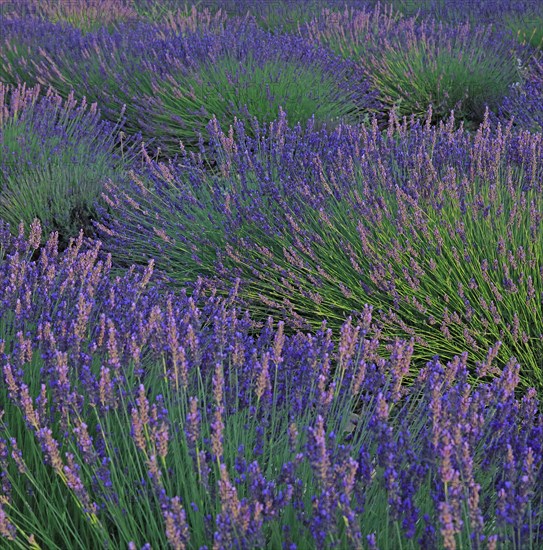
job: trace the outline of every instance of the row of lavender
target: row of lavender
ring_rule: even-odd
[[[27,240],[22,227],[17,238],[1,227],[0,300],[2,309],[0,455],[0,531],[9,548],[260,548],[265,546],[291,548],[538,548],[543,540],[543,492],[541,483],[543,422],[534,390],[516,398],[520,366],[512,359],[491,384],[484,381],[485,372],[494,369],[495,350],[488,350],[476,388],[468,383],[467,352],[445,364],[434,357],[407,389],[403,383],[411,367],[414,341],[396,341],[383,357],[379,352],[380,334],[372,329],[372,308],[366,308],[360,322],[343,324],[336,343],[325,323],[314,335],[285,335],[283,323],[268,322],[256,333],[253,319],[234,307],[236,289],[226,299],[203,295],[197,286],[191,297],[168,294],[153,277],[153,264],[112,279],[110,257],[99,261],[100,242],[84,247],[82,236],[60,255],[54,234],[43,247],[39,222],[35,222]]]
[[[285,115],[268,127],[254,123],[247,137],[243,123],[225,134],[214,120],[208,127],[209,147],[199,156],[185,153],[180,162],[156,163],[138,149],[138,139],[124,137],[119,128],[99,121],[96,110],[52,94],[39,100],[39,88],[0,88],[0,111],[6,154],[3,162],[4,188],[0,198],[0,215],[15,228],[22,219],[28,227],[35,217],[40,217],[46,233],[59,229],[63,246],[84,221],[99,232],[118,264],[145,263],[150,258],[181,287],[205,276],[210,285],[226,294],[236,278],[241,278],[240,297],[253,313],[274,311],[294,328],[317,327],[325,317],[337,330],[345,318],[369,302],[380,312],[376,316],[389,337],[416,338],[418,359],[429,360],[436,351],[448,359],[468,348],[481,360],[489,347],[501,340],[503,361],[514,355],[523,363],[523,384],[542,387],[541,272],[541,181],[543,170],[541,134],[515,131],[510,127],[492,129],[487,121],[474,135],[456,128],[453,120],[438,127],[414,121],[391,119],[386,134],[379,132],[374,118],[373,128],[342,126],[330,133],[313,126],[289,128]]]
[[[443,0],[389,0],[385,2],[378,0],[333,0],[299,0],[294,4],[288,0],[275,0],[271,2],[255,2],[251,0],[200,0],[197,4],[199,10],[220,13],[222,17],[243,16],[248,13],[254,15],[259,24],[265,28],[279,28],[291,30],[317,16],[323,8],[332,8],[339,11],[347,6],[358,10],[371,9],[377,5],[389,5],[404,16],[420,15],[429,16],[448,21],[462,21],[469,20],[488,23],[526,24],[527,20],[540,15],[540,0],[519,0],[513,3],[509,0],[483,0],[476,2],[469,0],[458,0],[453,3]],[[20,0],[16,3],[11,0],[0,0],[0,8],[4,15],[26,16],[31,15],[54,21],[64,21],[88,31],[103,26],[112,27],[122,22],[138,20],[161,21],[188,15],[192,10],[191,3],[181,3],[177,0],[72,0],[68,3],[55,0]]]
[[[246,135],[242,124],[225,134],[214,120],[209,128],[213,148],[208,154],[217,161],[217,173],[212,176],[198,157],[188,154],[180,164],[149,163],[144,170],[132,173],[128,183],[108,183],[100,230],[108,248],[124,261],[153,259],[177,284],[186,285],[198,274],[224,293],[237,277],[241,279],[240,296],[254,314],[274,312],[296,329],[316,328],[324,318],[337,329],[348,315],[355,315],[367,302],[376,308],[376,321],[388,337],[415,338],[417,358],[427,361],[436,353],[448,358],[468,348],[481,361],[488,347],[501,342],[500,358],[505,361],[513,354],[523,363],[522,382],[543,389],[541,304],[543,299],[541,252],[543,245],[542,211],[543,151],[542,133],[512,132],[511,127],[494,129],[484,123],[475,135],[454,127],[454,120],[434,128],[427,123],[391,120],[387,133],[379,133],[375,120],[372,128],[341,126],[332,133],[309,128],[288,128],[284,116],[267,128],[254,125],[255,139]]]
[[[448,116],[453,108],[458,118],[475,127],[482,121],[486,105],[506,119],[516,115],[529,130],[542,130],[541,74],[535,61],[541,44],[530,44],[525,35],[515,35],[510,28],[470,23],[438,23],[431,19],[401,16],[397,11],[379,6],[372,10],[324,9],[293,33],[266,32],[252,16],[230,18],[208,11],[172,16],[160,25],[140,20],[120,23],[112,30],[101,28],[87,34],[76,28],[33,17],[19,18],[6,17],[1,21],[4,47],[0,54],[0,78],[4,83],[52,86],[65,98],[74,90],[89,101],[98,101],[103,114],[114,122],[125,105],[128,130],[143,132],[145,138],[170,156],[178,153],[180,139],[186,147],[197,148],[200,134],[213,114],[225,128],[237,119],[249,120],[255,115],[261,123],[275,120],[280,106],[288,113],[289,123],[306,122],[312,115],[319,124],[337,125],[338,121],[351,122],[365,121],[375,112],[385,117],[393,107],[401,114],[423,114],[432,103],[435,122]]]
[[[145,138],[171,156],[179,152],[179,141],[192,148],[198,147],[200,134],[213,114],[219,114],[223,123],[232,124],[235,117],[244,118],[255,116],[264,123],[276,118],[279,106],[288,111],[291,123],[314,116],[321,123],[341,118],[355,123],[364,110],[376,104],[375,95],[354,62],[340,59],[325,47],[317,48],[307,40],[293,35],[273,35],[259,28],[251,18],[227,20],[216,29],[214,18],[200,29],[187,33],[147,23],[125,24],[111,33],[104,29],[86,35],[77,29],[30,18],[5,20],[3,27],[6,47],[1,56],[0,78],[7,83],[53,86],[64,97],[74,89],[90,101],[98,101],[103,115],[116,121],[124,104],[128,131],[143,131]]]
[[[42,88],[0,86],[1,175],[0,218],[12,222],[0,230],[0,335],[2,376],[0,386],[0,531],[8,548],[280,548],[538,548],[543,542],[543,423],[538,398],[543,387],[542,250],[543,245],[541,95],[543,69],[532,48],[513,49],[530,67],[530,80],[510,89],[498,113],[486,113],[474,134],[453,119],[435,126],[447,110],[442,104],[411,119],[397,120],[403,106],[378,90],[388,85],[382,69],[402,66],[402,58],[376,58],[375,44],[382,44],[391,56],[403,42],[457,55],[462,42],[505,54],[507,68],[513,54],[490,29],[459,25],[443,28],[378,9],[372,12],[324,11],[296,36],[276,36],[259,29],[251,18],[228,20],[219,13],[172,18],[161,26],[133,22],[112,32],[87,33],[34,19],[1,21],[9,36],[1,56],[1,81],[42,83]],[[177,158],[165,163],[150,159],[138,131]],[[209,84],[243,90],[241,97],[209,96]],[[103,240],[66,245],[81,226]],[[98,101],[111,122],[101,121],[96,104],[88,106],[82,95]],[[354,60],[367,55],[375,76]],[[374,114],[367,126],[344,125]],[[317,93],[303,104],[307,85]],[[120,265],[140,264],[119,276]],[[375,37],[369,46],[353,37]],[[481,118],[481,104],[467,106]]]

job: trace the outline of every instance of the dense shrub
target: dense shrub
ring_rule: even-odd
[[[107,186],[112,218],[101,227],[112,251],[124,260],[153,258],[177,283],[184,284],[199,273],[219,284],[241,277],[240,293],[254,314],[276,312],[296,327],[318,327],[324,318],[335,328],[366,303],[373,305],[386,338],[413,337],[416,343],[415,357],[428,360],[435,352],[448,359],[468,347],[480,361],[497,340],[502,341],[501,360],[514,355],[523,364],[522,382],[543,388],[540,254],[543,236],[541,222],[542,134],[511,134],[511,128],[492,130],[487,120],[475,135],[453,128],[454,120],[438,128],[430,127],[431,112],[427,124],[392,121],[384,136],[374,129],[342,126],[332,133],[288,128],[284,115],[256,140],[245,137],[240,123],[236,133],[224,134],[215,126],[216,152],[210,153],[219,163],[217,176],[210,176],[187,158],[179,165],[157,165],[134,177],[130,192]]]
[[[431,104],[435,121],[445,120],[453,109],[457,118],[476,125],[482,122],[486,106],[494,110],[506,94],[509,86],[520,79],[511,39],[502,33],[498,33],[491,28],[471,25],[467,23],[454,25],[439,23],[434,20],[401,19],[391,10],[381,11],[379,7],[372,12],[359,12],[346,10],[340,14],[331,13],[309,26],[309,32],[315,41],[323,42],[342,55],[353,59],[366,70],[373,85],[380,93],[380,100],[390,108],[395,107],[400,115],[424,115]]]
[[[113,28],[114,25],[124,21],[134,20],[138,14],[129,0],[71,0],[67,1],[49,0],[18,0],[18,2],[7,2],[8,6],[3,8],[3,17],[18,18],[32,16],[48,20],[54,23],[63,22],[79,28],[86,33],[102,27]],[[3,6],[0,2],[0,10]]]
[[[122,124],[114,125],[101,120],[95,104],[88,106],[85,100],[78,103],[71,94],[65,102],[51,89],[40,98],[40,86],[28,89],[24,85],[13,88],[0,84],[0,218],[16,227],[22,221],[28,229],[33,219],[39,218],[46,231],[59,231],[61,244],[66,245],[70,237],[77,236],[81,227],[92,233],[91,219],[96,218],[95,203],[101,196],[106,179],[116,179],[132,164],[137,153],[137,139],[123,137]]]
[[[162,3],[149,6],[150,10],[140,6],[136,8],[142,17],[155,23],[159,28],[168,32],[172,31],[178,34],[187,32],[192,33],[197,31],[208,32],[220,32],[224,30],[230,22],[227,13],[223,10],[219,9],[215,11],[208,8],[199,9],[193,5],[189,8],[186,3],[183,8],[176,4],[171,7],[165,6]]]
[[[0,81],[14,85],[23,84],[52,86],[65,100],[72,91],[86,97],[89,102],[99,102],[101,111],[113,120],[117,120],[118,114],[125,104],[129,129],[135,125],[135,111],[132,102],[133,90],[121,85],[120,74],[134,74],[140,65],[137,64],[149,43],[158,40],[162,34],[159,28],[152,24],[120,25],[117,31],[111,33],[103,29],[84,35],[81,30],[62,23],[53,23],[33,17],[0,21],[2,25],[2,38],[5,46],[0,51]]]
[[[534,391],[519,399],[515,397],[519,366],[511,360],[498,379],[473,390],[467,382],[468,353],[444,365],[435,357],[407,391],[401,381],[409,370],[413,343],[397,341],[384,358],[377,353],[379,335],[371,332],[371,310],[367,308],[360,324],[344,323],[337,347],[325,325],[313,336],[299,334],[290,338],[271,321],[253,337],[250,317],[228,307],[229,299],[164,295],[153,285],[152,264],[138,274],[134,270],[112,281],[110,260],[98,261],[99,242],[83,249],[81,238],[60,255],[52,235],[36,262],[28,260],[41,241],[39,224],[34,224],[29,239],[10,237],[9,230],[0,227],[0,321],[2,325],[0,399],[3,408],[0,417],[0,534],[12,547],[37,546],[51,548],[186,548],[190,547],[251,548],[295,543],[297,548],[425,547],[436,548],[503,546],[519,549],[542,544],[542,421]],[[479,371],[492,369],[493,349]]]
[[[380,91],[383,99],[391,105],[397,105],[400,115],[424,114],[430,104],[436,120],[445,119],[453,109],[458,119],[477,124],[482,122],[486,107],[496,108],[506,93],[509,86],[519,78],[516,62],[505,39],[493,37],[490,28],[474,28],[467,24],[448,28],[442,24],[424,23],[417,27],[407,28],[405,36],[390,39],[386,44],[383,51],[372,53],[363,62],[371,76],[374,84]]]
[[[509,0],[480,0],[475,2],[471,0],[389,0],[385,4],[389,4],[406,16],[432,17],[443,21],[464,23],[468,20],[473,23],[495,23],[501,25],[508,16],[515,17],[520,17],[539,12],[541,7],[540,0],[517,0],[513,3]],[[366,0],[369,6],[384,3],[379,0]]]
[[[352,7],[346,7],[342,10],[324,9],[310,21],[300,26],[299,33],[311,41],[324,45],[339,55],[362,61],[375,44],[384,42],[388,34],[394,31],[394,27],[399,24],[406,24],[399,13],[390,6],[382,6],[378,3],[373,10],[365,9],[356,9]]]
[[[376,107],[375,94],[354,63],[341,60],[323,48],[316,48],[300,37],[266,33],[249,20],[233,20],[221,31],[176,34],[173,29],[161,32],[153,25],[122,27],[112,34],[102,31],[83,36],[72,30],[41,22],[12,22],[9,26],[10,46],[2,55],[2,76],[6,81],[49,82],[65,96],[73,89],[85,94],[89,100],[98,101],[105,114],[111,118],[126,104],[127,129],[142,131],[147,139],[154,141],[154,147],[172,154],[178,153],[180,139],[188,147],[197,148],[201,134],[214,114],[226,128],[236,118],[250,120],[253,116],[262,117],[261,122],[269,122],[277,117],[279,107],[288,108],[292,122],[306,122],[313,114],[319,123],[337,124],[338,120],[358,121]],[[26,61],[26,55],[37,55],[30,65]],[[57,33],[65,34],[59,42],[56,38]]]
[[[211,38],[186,37],[181,45],[173,45],[174,56],[178,49],[188,53],[190,64],[176,64],[164,75],[153,77],[152,93],[142,96],[139,102],[139,116],[146,134],[156,136],[157,142],[172,152],[179,152],[179,140],[189,147],[198,144],[200,134],[206,134],[206,126],[214,115],[226,129],[238,119],[249,122],[253,117],[263,124],[276,120],[280,107],[288,110],[289,123],[306,122],[313,116],[317,124],[333,126],[340,121],[358,122],[377,106],[369,85],[355,65],[336,58],[323,49],[316,49],[302,39],[291,36],[275,36],[250,26],[246,32],[235,31]]]

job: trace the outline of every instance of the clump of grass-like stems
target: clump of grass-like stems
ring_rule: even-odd
[[[111,119],[124,107],[127,131],[141,131],[147,142],[152,141],[152,147],[172,156],[179,153],[179,142],[196,151],[202,139],[206,140],[206,126],[214,115],[226,127],[237,118],[249,122],[254,116],[264,124],[276,118],[280,107],[288,110],[291,123],[305,122],[313,115],[319,124],[337,125],[339,121],[359,122],[376,108],[375,93],[354,63],[343,60],[324,48],[316,47],[301,37],[267,34],[250,19],[229,21],[222,30],[184,32],[178,35],[173,27],[160,31],[157,27],[147,24],[119,27],[114,33],[96,32],[83,37],[75,31],[46,23],[11,23],[9,31],[13,43],[2,54],[0,76],[8,82],[49,82],[64,98],[73,90],[99,103],[102,113]],[[62,47],[57,47],[57,33],[62,35]],[[29,65],[26,61],[26,55],[37,58]],[[34,36],[40,36],[40,44],[34,43]]]
[[[275,312],[296,328],[318,327],[324,318],[335,329],[367,303],[373,306],[385,339],[414,337],[416,357],[426,362],[436,353],[448,359],[467,348],[482,362],[488,348],[500,340],[502,365],[512,355],[522,363],[521,384],[543,387],[542,354],[543,322],[539,305],[542,287],[540,250],[543,244],[541,220],[541,135],[513,134],[511,128],[492,130],[487,119],[475,135],[454,128],[454,120],[437,128],[430,127],[431,113],[425,125],[392,120],[388,132],[382,136],[374,129],[341,127],[335,133],[289,130],[284,116],[270,127],[268,135],[255,141],[243,136],[243,125],[226,135],[214,126],[219,173],[213,177],[186,158],[181,166],[157,165],[134,177],[130,187],[108,186],[109,215],[101,226],[110,249],[124,261],[154,258],[161,269],[183,286],[199,274],[225,289],[236,277],[241,279],[240,296],[255,315]]]
[[[512,41],[489,25],[483,26],[468,23],[448,24],[431,19],[420,21],[415,17],[402,19],[391,9],[383,11],[378,5],[372,12],[347,10],[340,14],[331,13],[316,20],[306,29],[312,39],[323,43],[345,57],[355,60],[367,73],[373,85],[380,92],[380,100],[390,109],[394,107],[400,116],[415,114],[423,118],[431,104],[434,122],[447,119],[451,110],[455,110],[456,118],[475,126],[482,122],[486,108],[495,109],[507,93],[509,86],[521,79]]]
[[[52,88],[42,95],[40,85],[27,89],[24,85],[13,88],[0,84],[0,130],[2,159],[0,163],[0,218],[16,227],[22,221],[28,229],[33,219],[39,218],[45,231],[59,231],[61,243],[65,245],[84,228],[87,234],[92,234],[93,228],[91,221],[96,218],[95,202],[100,199],[104,181],[118,178],[132,165],[137,154],[137,140],[123,135],[121,123],[114,125],[101,120],[96,104],[88,105],[85,100],[77,103],[72,93],[65,102]]]

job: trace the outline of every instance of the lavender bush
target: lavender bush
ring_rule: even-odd
[[[82,226],[88,232],[92,232],[91,220],[96,217],[95,202],[100,198],[105,180],[119,177],[134,161],[138,151],[137,139],[123,136],[122,123],[114,125],[101,120],[96,104],[88,106],[85,100],[79,103],[74,98],[73,94],[65,101],[51,89],[40,98],[40,85],[27,89],[24,85],[13,88],[0,84],[0,218],[16,227],[22,221],[28,229],[33,219],[38,217],[46,231],[59,230],[61,243],[66,246],[70,237],[76,236]]]
[[[268,34],[252,24],[242,31],[238,27],[220,35],[199,37],[191,36],[160,46],[174,58],[182,51],[188,56],[188,61],[170,63],[171,67],[166,74],[153,78],[152,92],[141,96],[138,113],[145,132],[157,138],[158,142],[170,152],[179,152],[179,140],[187,147],[198,145],[200,134],[206,134],[206,126],[213,115],[226,127],[238,119],[249,121],[254,117],[261,123],[268,123],[277,118],[280,107],[287,109],[290,123],[305,122],[313,115],[318,124],[336,125],[340,120],[354,122],[361,120],[376,106],[375,95],[355,65],[337,58],[322,48],[315,48],[302,39],[293,36]]]
[[[267,30],[282,32],[296,32],[298,26],[303,24],[319,14],[322,9],[329,9],[338,10],[345,9],[345,0],[298,0],[294,2],[287,0],[276,0],[269,2],[256,2],[252,0],[203,0],[197,4],[200,9],[220,10],[232,17],[243,16],[249,13],[254,17],[259,26]],[[362,9],[367,6],[367,0],[350,0],[348,4],[352,7]],[[168,7],[175,4],[177,0],[167,0],[162,3]],[[141,0],[143,4],[155,4],[154,0]]]
[[[127,129],[136,130],[136,112],[133,103],[133,90],[122,84],[122,75],[135,74],[141,67],[143,60],[142,55],[152,42],[159,40],[162,33],[159,28],[148,23],[129,24],[120,25],[116,31],[111,33],[103,29],[84,35],[80,30],[65,24],[51,22],[33,17],[27,17],[22,19],[5,20],[1,22],[5,46],[0,52],[0,80],[13,85],[24,84],[31,85],[40,84],[53,87],[65,100],[73,90],[86,97],[89,102],[98,102],[102,113],[113,121],[118,119],[119,113],[126,104]],[[141,74],[140,88],[149,82]]]
[[[20,0],[16,3],[5,0],[0,0],[0,14],[6,19],[23,21],[29,17],[53,23],[64,23],[88,33],[105,28],[111,31],[126,23],[151,22],[165,30],[174,30],[179,33],[189,31],[193,32],[199,29],[209,31],[223,29],[228,17],[226,10],[205,8],[200,1],[197,6],[190,3],[181,4],[177,1],[169,3],[162,1],[143,2],[131,0],[71,0],[65,3],[53,0]]]
[[[231,21],[225,11],[219,8],[218,10],[212,10],[206,7],[200,9],[201,3],[197,7],[193,5],[189,8],[188,3],[181,7],[176,3],[170,7],[163,3],[159,4],[154,3],[148,6],[142,5],[135,5],[135,8],[144,20],[149,20],[155,23],[161,29],[169,31],[173,31],[177,34],[184,33],[193,33],[199,30],[207,32],[219,32],[223,31]]]
[[[70,0],[66,1],[50,0],[19,0],[15,2],[0,0],[0,9],[3,17],[14,19],[32,16],[54,22],[63,22],[87,32],[103,27],[112,28],[118,23],[133,20],[138,16],[138,12],[134,9],[133,3],[129,0]]]
[[[324,45],[339,55],[361,61],[363,60],[373,45],[383,43],[389,33],[393,33],[396,25],[401,24],[405,25],[408,20],[403,18],[400,12],[394,10],[392,6],[383,6],[379,3],[372,9],[356,9],[350,6],[340,10],[325,8],[311,20],[300,26],[298,30],[301,35],[307,38],[312,42]],[[415,22],[414,18],[409,22]]]
[[[526,17],[540,12],[540,0],[518,0],[514,2],[507,0],[481,0],[477,2],[470,0],[456,0],[452,2],[445,0],[390,0],[385,4],[389,4],[406,16],[432,17],[444,21],[456,23],[469,21],[473,23],[495,23],[501,25],[509,17]],[[373,6],[382,2],[378,0],[367,0],[368,5]]]
[[[457,118],[476,125],[482,122],[486,106],[494,110],[506,94],[508,87],[519,79],[512,41],[503,33],[497,33],[491,27],[469,24],[446,24],[429,19],[419,22],[416,17],[398,20],[394,11],[381,11],[378,6],[373,12],[355,12],[347,10],[341,14],[330,13],[320,22],[313,22],[311,34],[318,42],[322,40],[332,49],[352,58],[366,70],[375,88],[379,90],[381,101],[390,107],[396,107],[400,115],[425,114],[430,104],[433,109],[434,121],[445,120],[453,109]]]
[[[99,242],[84,248],[81,238],[60,255],[53,234],[35,262],[29,259],[42,241],[37,221],[28,240],[1,227],[0,301],[2,305],[0,451],[1,477],[0,532],[8,546],[57,548],[120,547],[184,548],[201,546],[251,548],[286,544],[293,548],[343,547],[424,548],[536,548],[542,541],[542,487],[540,483],[543,425],[534,390],[520,399],[514,396],[520,367],[513,359],[492,384],[482,383],[475,389],[467,383],[470,357],[466,352],[445,366],[435,357],[407,390],[402,381],[410,369],[414,341],[397,341],[383,357],[378,352],[380,335],[371,331],[371,308],[366,308],[360,324],[344,323],[337,346],[325,325],[314,335],[285,336],[283,324],[270,321],[255,335],[250,317],[230,306],[235,296],[226,298],[163,294],[153,283],[152,266],[110,280],[111,259],[98,260]],[[484,369],[492,369],[493,353],[490,349]]]
[[[513,354],[523,364],[522,383],[542,387],[542,327],[539,313],[542,293],[539,252],[541,248],[541,179],[543,172],[541,134],[513,134],[510,127],[493,130],[487,120],[474,136],[453,124],[430,127],[431,112],[425,124],[392,118],[387,134],[380,134],[374,119],[373,129],[342,126],[333,132],[288,127],[285,115],[267,129],[255,126],[256,140],[246,136],[241,123],[225,135],[216,124],[209,127],[217,150],[211,155],[218,160],[217,175],[211,176],[188,155],[180,165],[151,165],[146,173],[135,174],[129,191],[110,184],[107,195],[112,214],[100,226],[109,249],[126,261],[151,258],[179,284],[186,284],[198,273],[226,289],[236,277],[241,278],[240,295],[254,314],[275,312],[296,328],[318,327],[324,318],[337,329],[347,316],[360,311],[364,303],[372,304],[386,337],[415,338],[415,356],[427,362],[435,352],[448,359],[468,348],[482,362],[488,349],[500,340],[502,365]]]

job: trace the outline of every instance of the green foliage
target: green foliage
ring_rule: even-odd
[[[506,27],[510,29],[519,42],[523,45],[528,45],[534,49],[543,50],[543,14],[538,14],[532,13],[528,15],[509,15],[506,19],[505,23]]]
[[[208,63],[200,70],[159,82],[153,95],[148,98],[147,104],[146,131],[173,152],[178,152],[180,139],[185,146],[194,146],[214,115],[224,129],[234,124],[236,119],[249,123],[254,116],[262,125],[277,119],[280,107],[287,111],[289,124],[305,123],[313,116],[318,127],[326,123],[331,127],[341,119],[353,121],[360,117],[359,108],[346,91],[341,90],[333,74],[326,74],[317,67],[304,65],[300,62],[274,59],[259,64],[251,55],[242,64],[232,55],[226,55],[213,63]],[[248,132],[251,124],[246,124]]]

